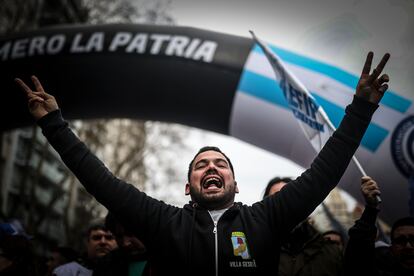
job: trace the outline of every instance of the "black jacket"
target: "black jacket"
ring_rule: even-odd
[[[405,268],[390,254],[380,256],[381,258],[377,259],[378,255],[376,255],[375,243],[377,235],[377,231],[376,222],[379,210],[372,207],[366,206],[361,216],[349,230],[349,238],[345,253],[345,267],[346,275],[361,275],[384,276],[410,276],[414,275],[414,271]]]
[[[188,204],[181,208],[175,207],[154,199],[114,176],[94,154],[76,137],[62,118],[59,110],[50,113],[38,121],[44,134],[66,164],[90,193],[109,210],[115,214],[147,247],[151,263],[155,271],[162,275],[216,275],[216,263],[220,275],[261,275],[276,274],[281,243],[294,226],[305,219],[323,200],[339,181],[359,144],[372,116],[377,106],[354,96],[353,103],[347,107],[345,116],[339,127],[313,162],[308,170],[278,193],[250,206],[237,203],[223,214],[219,221],[215,237],[213,222],[207,210],[203,210],[195,204]],[[217,249],[215,240],[217,236]]]
[[[306,221],[296,227],[290,234],[286,243],[282,244],[280,257],[279,270],[279,276],[336,276],[343,275],[343,256],[342,252],[337,245],[327,240],[312,226]]]

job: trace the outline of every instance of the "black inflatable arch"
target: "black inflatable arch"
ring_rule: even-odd
[[[118,25],[73,26],[52,28],[25,33],[20,33],[0,40],[0,81],[3,98],[8,103],[0,111],[1,131],[12,129],[33,123],[28,113],[23,94],[12,81],[16,76],[29,81],[30,75],[35,74],[39,77],[49,93],[55,95],[67,119],[116,118],[138,118],[180,123],[225,134],[227,135],[232,102],[244,63],[254,43],[250,39],[187,27],[122,24]]]

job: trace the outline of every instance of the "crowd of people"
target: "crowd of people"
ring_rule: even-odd
[[[99,220],[91,223],[87,229],[85,235],[85,247],[83,251],[79,252],[68,246],[59,246],[51,248],[47,258],[39,258],[42,256],[36,256],[32,241],[32,237],[27,235],[23,229],[10,222],[0,224],[0,275],[22,275],[45,276],[68,276],[75,275],[79,276],[102,275],[150,275],[150,268],[146,266],[148,259],[146,254],[146,249],[142,242],[135,237],[122,226],[110,212],[103,220]]]
[[[295,179],[279,178],[270,181],[262,200],[250,206],[234,201],[235,194],[239,192],[231,159],[218,148],[209,146],[201,148],[189,165],[185,194],[190,196],[191,201],[182,208],[172,206],[152,198],[112,174],[105,166],[71,130],[63,117],[55,98],[44,90],[39,80],[33,76],[34,90],[21,80],[15,80],[27,95],[29,111],[42,129],[44,135],[89,193],[109,210],[105,225],[88,230],[87,254],[81,258],[66,248],[56,249],[49,273],[59,275],[299,275],[414,275],[414,225],[412,217],[402,218],[393,225],[390,235],[391,244],[381,251],[374,249],[377,235],[376,221],[380,206],[376,198],[380,193],[377,183],[369,177],[362,177],[361,191],[365,199],[366,207],[361,217],[349,231],[347,241],[337,232],[319,233],[308,219],[313,210],[321,203],[340,180],[358,146],[375,111],[388,86],[389,76],[381,74],[390,54],[384,55],[377,67],[371,72],[373,53],[369,52],[352,103],[347,107],[342,122],[307,170]],[[3,272],[14,268],[15,259],[7,257],[7,246],[1,244],[0,267],[4,266]]]

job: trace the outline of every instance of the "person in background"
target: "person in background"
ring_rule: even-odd
[[[39,274],[36,259],[32,242],[23,235],[18,234],[16,235],[3,235],[0,240],[0,276],[35,276]]]
[[[87,231],[87,242],[86,247],[87,251],[86,262],[87,266],[93,268],[97,262],[99,258],[103,257],[113,250],[119,247],[114,235],[103,223],[92,225]]]
[[[361,177],[361,191],[365,201],[365,208],[361,216],[349,230],[349,238],[345,253],[345,270],[347,275],[384,275],[397,276],[414,275],[414,217],[405,217],[397,220],[392,226],[390,235],[391,243],[387,257],[382,259],[380,264],[376,258],[375,247],[377,232],[376,222],[380,208],[380,204],[375,197],[381,193],[378,185],[375,180],[368,176]]]
[[[342,275],[343,271],[343,259],[342,250],[335,244],[323,237],[311,224],[308,218],[294,228],[289,235],[286,242],[282,243],[278,271],[278,275],[282,276],[305,275],[321,275]],[[292,180],[289,178],[284,178],[276,177],[271,179],[265,189],[264,198],[280,192]]]
[[[108,212],[105,221],[106,228],[114,234],[118,245],[117,249],[113,250],[102,258],[98,259],[98,264],[95,269],[93,275],[96,276],[146,276],[151,275],[150,268],[148,264],[148,258],[147,251],[144,244],[122,225],[111,212]]]
[[[79,254],[73,249],[69,247],[58,246],[58,247],[53,248],[50,253],[50,257],[48,259],[46,264],[47,268],[47,275],[53,275],[53,271],[58,267],[67,263],[77,261]]]
[[[333,230],[328,230],[330,231],[325,231],[322,235],[325,239],[338,246],[341,251],[343,251],[345,247],[345,243],[344,239],[342,235],[339,231]]]
[[[102,223],[94,223],[87,229],[86,234],[86,254],[81,257],[79,261],[73,261],[59,266],[53,271],[53,275],[59,276],[74,275],[90,276],[97,267],[99,263],[99,259],[104,257],[111,251],[117,248],[118,246],[114,236],[105,226],[102,221]]]

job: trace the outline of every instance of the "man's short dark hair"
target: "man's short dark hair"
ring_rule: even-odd
[[[101,230],[107,232],[105,231],[109,231],[105,225],[103,220],[98,221],[100,222],[93,223],[87,228],[86,235],[86,239],[89,240],[90,235],[92,231]]]
[[[396,229],[402,226],[414,226],[414,217],[410,216],[406,217],[404,217],[399,219],[393,224],[390,235],[392,241],[394,237],[394,233]]]
[[[234,169],[232,164],[230,160],[218,147],[212,146],[206,146],[199,149],[199,150],[196,154],[192,160],[189,165],[188,172],[188,182],[190,182],[190,178],[193,164],[197,156],[202,153],[208,151],[215,151],[221,153],[225,158],[229,164],[229,165],[234,177]]]
[[[277,184],[278,183],[283,182],[287,183],[291,181],[292,181],[292,179],[288,177],[273,177],[268,183],[265,189],[264,196],[263,194],[263,199],[268,196],[273,185]]]

